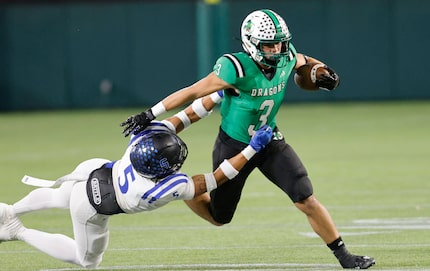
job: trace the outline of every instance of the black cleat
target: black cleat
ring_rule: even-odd
[[[375,259],[367,256],[363,256],[349,255],[349,257],[339,260],[341,265],[345,269],[367,269],[374,265],[376,263]]]

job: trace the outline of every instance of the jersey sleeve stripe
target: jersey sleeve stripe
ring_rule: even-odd
[[[151,193],[145,193],[142,199],[150,199],[148,203],[150,203],[150,204],[164,196],[166,194],[173,190],[179,185],[183,183],[187,183],[189,181],[185,178],[181,178],[174,181],[165,187],[155,195],[151,196]]]
[[[172,190],[178,185],[182,183],[187,183],[187,180],[185,179],[179,179],[172,183],[167,186],[154,196],[151,199],[149,203],[151,203],[156,200],[157,200],[167,193]]]
[[[225,57],[230,60],[235,68],[236,72],[236,76],[239,78],[241,78],[245,76],[245,71],[241,63],[238,59],[238,58],[231,54],[224,54]]]
[[[183,180],[186,182],[187,182],[187,178],[185,174],[181,173],[177,174],[175,174],[171,175],[159,182],[152,188],[145,193],[144,194],[142,197],[142,199],[144,199],[148,198],[149,195],[153,193],[157,190],[164,186],[170,182],[172,182],[172,179],[177,178],[181,178],[178,180]],[[175,180],[173,180],[173,182],[174,184]],[[180,177],[185,177],[183,178]]]

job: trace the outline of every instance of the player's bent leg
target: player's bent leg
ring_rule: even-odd
[[[313,229],[324,241],[327,244],[338,238],[339,234],[330,215],[327,210],[313,195],[312,195],[304,200],[295,203],[295,206],[303,212],[307,217],[310,224]]]
[[[1,203],[0,206],[0,241],[20,240],[25,242],[55,258],[72,263],[76,263],[76,247],[73,240],[66,236],[58,234],[52,234],[30,229],[26,229],[13,211],[13,206]]]
[[[72,219],[74,235],[77,247],[77,254],[79,265],[89,268],[95,268],[101,263],[103,255],[108,245],[109,237],[109,233],[108,226],[109,216],[100,214],[97,213],[90,203],[86,193],[86,186],[85,182],[75,184],[72,192],[70,206],[70,211]]]
[[[86,225],[87,230],[88,234],[87,233],[88,242],[85,249],[82,247],[82,243],[79,242],[80,247],[78,249],[80,261],[81,266],[88,268],[97,268],[102,261],[104,253],[107,248],[109,239],[109,232],[107,227],[101,226],[97,223],[95,224],[89,223],[91,224]],[[81,253],[85,250],[85,254]]]
[[[215,221],[212,215],[209,210],[210,202],[210,197],[208,193],[205,193],[191,200],[186,200],[184,201],[191,210],[196,214],[207,221],[216,226],[220,226],[224,225]]]
[[[375,261],[373,258],[366,256],[353,255],[348,251],[339,234],[330,215],[325,207],[312,195],[311,196],[302,201],[295,203],[296,207],[305,213],[313,230],[323,239],[336,257],[343,268],[348,269],[366,269],[374,265]]]
[[[77,251],[76,242],[71,238],[65,235],[61,234],[54,234],[32,229],[26,229],[20,234],[19,239],[39,250],[56,259],[66,262],[75,264],[80,265],[79,259],[77,257]]]
[[[19,215],[34,211],[52,208],[57,208],[68,209],[69,207],[70,195],[74,184],[78,181],[86,181],[90,173],[104,164],[110,162],[109,160],[96,158],[81,162],[71,173],[60,178],[61,179],[66,180],[57,188],[42,188],[36,189],[31,192],[25,197],[13,205],[16,214]]]
[[[73,188],[70,200],[71,200],[70,207],[74,231],[75,239],[69,237],[62,234],[53,234],[31,229],[24,229],[17,235],[17,239],[24,241],[30,245],[52,257],[62,261],[72,263],[87,268],[94,268],[98,266],[102,260],[103,254],[107,246],[109,235],[107,227],[108,220],[108,216],[98,215],[94,209],[89,203],[85,188],[85,182],[75,184]]]
[[[65,209],[69,208],[70,195],[74,182],[64,182],[60,187],[56,188],[39,188],[32,191],[26,196],[17,202],[13,205],[15,212],[18,216],[29,212],[47,209],[54,208],[58,208]]]
[[[234,179],[231,180],[218,187],[210,193],[210,199],[209,212],[213,218],[216,223],[221,225],[230,223],[233,218],[240,199],[242,189],[244,185],[246,179],[252,169],[247,168],[247,164]]]

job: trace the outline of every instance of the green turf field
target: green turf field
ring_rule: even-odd
[[[296,104],[283,107],[278,115],[278,124],[284,135],[300,155],[312,178],[316,196],[328,207],[351,253],[372,255],[378,261],[375,270],[430,270],[430,101],[422,102]],[[197,217],[181,202],[174,202],[154,212],[131,215],[112,216],[110,225],[111,241],[100,270],[341,270],[336,260],[320,239],[315,237],[305,217],[292,204],[288,198],[258,173],[254,172],[249,179],[233,223],[222,227],[214,227]],[[21,177],[26,174],[48,179],[54,179],[69,172],[81,161],[95,157],[119,159],[128,141],[121,134],[119,123],[132,113],[141,112],[141,108],[132,110],[76,111],[9,113],[0,113],[0,167],[1,177],[0,202],[13,203],[33,189],[20,183]],[[219,116],[215,113],[180,134],[188,144],[190,153],[182,171],[192,174],[210,171],[212,145],[218,128]],[[81,270],[75,266],[60,262],[41,253],[24,243],[16,241],[0,243],[0,270]],[[71,235],[71,225],[67,210],[49,210],[22,216],[23,223],[28,227]]]

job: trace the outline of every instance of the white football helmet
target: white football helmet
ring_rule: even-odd
[[[244,19],[241,29],[241,35],[242,45],[244,49],[255,61],[271,67],[276,67],[279,65],[286,65],[287,61],[280,61],[289,56],[289,40],[291,39],[291,35],[287,26],[283,18],[273,11],[268,9],[264,9],[262,10],[258,10],[251,13]],[[277,43],[282,41],[282,49],[280,54],[273,55],[269,58],[265,56],[265,54],[261,49],[261,44],[268,43]]]

